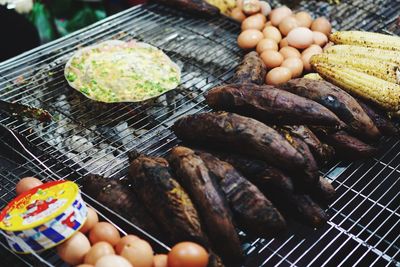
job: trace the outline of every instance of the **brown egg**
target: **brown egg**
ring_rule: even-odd
[[[303,62],[304,70],[308,72],[312,70],[312,67],[310,63],[310,60],[313,55],[322,53],[322,48],[316,45],[312,45],[307,49],[302,52],[302,56],[301,59]]]
[[[242,11],[243,5],[243,0],[236,0],[236,7],[241,9]]]
[[[143,240],[139,239],[135,240],[132,241],[132,242],[125,244],[120,254],[121,256],[125,258],[135,267],[152,267],[153,263],[153,253],[154,255],[152,248],[149,243]]]
[[[281,6],[272,10],[269,16],[273,26],[278,26],[284,18],[285,18],[291,15],[292,13],[291,9],[285,6]]]
[[[297,20],[294,16],[290,16],[285,18],[284,18],[280,24],[279,25],[279,29],[282,34],[282,35],[286,36],[292,29],[299,27],[299,25]]]
[[[267,21],[265,25],[265,27],[270,26],[272,26],[272,22],[271,21]]]
[[[262,14],[265,16],[268,16],[269,15],[271,11],[271,7],[268,3],[264,1],[260,1],[261,13]]]
[[[107,255],[111,255],[115,254],[113,247],[108,243],[103,241],[102,241],[93,245],[92,247],[87,253],[84,257],[84,263],[86,264],[90,264],[95,265],[98,260],[102,257]]]
[[[153,267],[168,267],[168,256],[164,254],[158,254],[153,257]]]
[[[259,0],[244,0],[243,3],[242,8],[242,12],[243,10],[244,14],[249,15],[247,16],[255,14],[261,11],[261,6]]]
[[[92,244],[94,244],[98,242],[103,241],[107,242],[113,246],[117,244],[119,242],[120,238],[120,234],[116,228],[111,224],[107,222],[100,222],[96,224],[95,224],[89,233],[89,240],[90,240]]]
[[[115,245],[115,250],[117,254],[120,254],[125,245],[132,242],[137,240],[140,239],[140,238],[134,235],[127,235],[123,237],[122,237],[119,242]]]
[[[79,231],[83,233],[86,233],[92,229],[94,225],[98,223],[99,221],[99,219],[97,213],[92,208],[88,208],[88,211],[87,218],[84,224]]]
[[[246,18],[245,14],[244,14],[240,8],[236,7],[237,8],[232,9],[230,13],[230,17],[235,20],[239,22],[241,22],[245,20]]]
[[[103,257],[102,257],[96,262],[95,267],[133,267],[126,259],[120,256],[116,255],[107,255]]]
[[[303,71],[303,63],[301,59],[296,57],[291,57],[293,58],[289,58],[285,59],[281,65],[281,67],[285,67],[291,70],[291,78],[296,78],[301,76]]]
[[[67,240],[61,244],[57,246],[57,253],[62,260],[71,265],[76,265],[82,263],[85,255],[91,248],[89,241],[85,235],[78,231],[71,237]]]
[[[313,21],[311,15],[308,13],[304,11],[302,11],[295,14],[295,16],[296,18],[300,27],[303,27],[310,28]]]
[[[302,54],[312,53],[315,54],[319,54],[323,52],[322,48],[318,45],[314,44],[312,45],[303,51]]]
[[[326,35],[320,32],[314,31],[313,34],[313,43],[320,46],[321,47],[323,47],[328,41],[328,39]]]
[[[34,177],[27,177],[23,178],[17,183],[16,188],[16,194],[18,195],[27,191],[31,190],[31,189],[43,184],[40,180]]]
[[[264,51],[260,56],[263,61],[268,69],[271,69],[277,67],[281,65],[284,59],[282,55],[279,52],[271,50],[266,50],[268,51]]]
[[[192,242],[181,242],[173,246],[171,250],[168,254],[168,267],[206,267],[208,263],[208,258],[209,256],[207,252],[204,248],[197,244]]]
[[[266,76],[266,84],[271,85],[278,85],[286,82],[290,80],[291,78],[291,72],[289,68],[283,67],[276,67],[268,72]]]
[[[291,58],[300,58],[301,56],[300,52],[295,48],[288,46],[280,49],[279,52],[283,57],[284,59]]]
[[[311,30],[314,31],[322,32],[323,33],[327,36],[331,33],[332,27],[330,22],[324,17],[320,17],[313,21],[313,22],[311,26]]]
[[[262,35],[261,31],[253,29],[249,29],[242,32],[238,37],[238,44],[240,48],[245,49],[250,49],[255,48],[259,41],[264,38],[263,33]]]
[[[330,47],[334,45],[334,43],[333,42],[329,42],[323,47],[323,51],[324,51]]]
[[[94,267],[94,265],[88,264],[80,264],[76,266],[74,267]]]
[[[256,14],[248,17],[242,22],[241,27],[242,31],[245,30],[249,29],[253,29],[260,30],[260,31],[264,28],[265,22],[265,18],[264,16],[260,14]],[[264,17],[264,21],[263,19]]]
[[[281,48],[289,46],[287,39],[288,38],[283,38],[279,43],[279,48]]]
[[[278,50],[278,46],[276,42],[274,40],[270,39],[264,38],[257,44],[256,51],[260,54],[264,51],[268,50],[272,50],[276,51]]]
[[[265,28],[264,26],[263,33],[264,37],[270,39],[274,40],[277,44],[278,43],[281,41],[282,37],[281,33],[280,33],[279,29],[273,26],[266,26]]]
[[[289,46],[291,46],[300,49],[304,49],[310,46],[313,42],[313,34],[311,30],[307,28],[303,27],[298,27],[289,32],[290,33],[286,36]]]

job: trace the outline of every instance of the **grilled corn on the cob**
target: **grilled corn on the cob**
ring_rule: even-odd
[[[330,41],[334,42],[336,44],[346,44],[362,46],[368,47],[372,47],[389,50],[396,51],[400,51],[400,37],[392,36],[378,33],[358,31],[339,31],[334,33],[329,36]]]
[[[236,7],[236,1],[234,0],[204,0],[208,3],[212,5],[217,7],[220,11],[222,13],[229,16],[232,9]]]
[[[357,45],[334,45],[324,50],[324,53],[333,54],[339,54],[342,56],[356,56],[369,58],[374,59],[378,59],[392,62],[396,63],[400,63],[400,51],[393,51],[376,48],[356,46]]]
[[[354,55],[349,55],[345,56],[336,54],[330,54],[322,53],[324,54],[313,55],[310,61],[311,65],[314,65],[320,63],[326,63],[334,65],[345,66],[365,73],[379,78],[387,81],[399,84],[400,80],[400,73],[399,68],[400,64],[397,64],[392,62],[388,62],[378,59],[374,59],[362,57]]]
[[[310,73],[305,75],[302,77],[308,79],[313,80],[323,80],[323,78],[317,73]]]
[[[324,63],[318,63],[312,67],[326,80],[338,86],[352,94],[371,101],[383,108],[390,111],[398,111],[400,107],[400,85],[395,84],[367,74],[344,66],[336,66]]]

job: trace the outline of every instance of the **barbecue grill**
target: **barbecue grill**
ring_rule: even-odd
[[[186,114],[208,111],[203,95],[209,88],[229,82],[243,55],[235,42],[240,29],[237,23],[223,17],[206,20],[193,18],[178,11],[152,4],[132,8],[65,37],[37,48],[0,64],[0,98],[47,109],[55,119],[49,123],[40,123],[31,119],[16,118],[0,111],[0,123],[13,130],[22,141],[25,148],[32,152],[42,164],[29,155],[8,131],[0,127],[1,164],[0,171],[0,209],[15,196],[14,189],[19,177],[32,175],[45,179],[52,177],[72,180],[78,182],[85,174],[95,173],[118,179],[126,175],[128,163],[128,152],[133,150],[151,155],[163,156],[179,142],[169,128],[176,119]],[[246,257],[243,266],[400,266],[400,140],[396,138],[382,139],[382,150],[376,157],[363,161],[354,162],[334,161],[329,163],[321,170],[321,174],[332,182],[337,190],[337,199],[326,209],[331,218],[325,226],[317,230],[292,223],[289,233],[282,237],[269,239],[255,238],[240,232]],[[182,83],[177,89],[154,100],[139,104],[100,104],[85,98],[67,85],[63,72],[66,61],[78,48],[109,39],[140,40],[163,49],[182,69]],[[400,13],[400,0],[352,1],[348,0],[336,5],[321,1],[300,1],[293,3],[295,9],[308,11],[318,16],[323,15],[330,18],[335,29],[358,29],[395,34],[400,33],[397,17]],[[63,263],[52,250],[29,256],[14,255],[2,238],[0,245],[1,265],[18,266],[32,265],[39,266],[59,266]],[[86,199],[92,205],[103,212],[123,229],[143,236],[141,232],[99,203]],[[144,236],[152,242],[158,252],[165,252],[167,248],[160,241]],[[280,3],[273,1],[274,7]]]

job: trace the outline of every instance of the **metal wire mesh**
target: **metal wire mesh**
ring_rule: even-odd
[[[207,20],[195,19],[167,8],[152,5],[133,8],[66,37],[0,64],[0,98],[45,108],[54,115],[55,121],[45,124],[26,119],[17,119],[0,112],[0,122],[24,135],[34,147],[36,155],[61,177],[78,181],[86,173],[98,173],[114,178],[123,177],[126,173],[127,163],[127,151],[134,150],[152,155],[165,155],[178,141],[169,129],[174,120],[185,114],[209,110],[204,102],[203,93],[216,85],[229,81],[243,54],[235,43],[240,26],[224,17]],[[399,265],[400,255],[400,192],[399,166],[400,160],[400,144],[397,138],[385,140],[381,154],[375,158],[361,162],[331,162],[321,173],[332,181],[338,192],[338,198],[330,206],[327,211],[331,218],[327,225],[321,229],[315,230],[295,224],[291,225],[291,231],[286,236],[274,239],[259,239],[243,235],[243,244],[247,256],[245,266],[391,266]],[[99,104],[83,97],[68,86],[63,77],[64,64],[74,51],[80,47],[108,39],[141,40],[163,49],[182,69],[182,82],[178,89],[153,101],[140,104]],[[301,1],[294,4],[297,10],[308,10],[316,16],[323,15],[329,17],[336,29],[360,29],[399,34],[397,17],[400,12],[400,2],[384,0],[376,1],[360,1],[342,1],[340,5],[331,5],[325,2],[313,1]],[[46,172],[39,167],[32,168],[32,162],[25,157],[23,167],[0,169],[0,198],[2,207],[14,196],[13,189],[17,178],[30,172],[46,178]],[[61,264],[50,251],[43,259],[55,265]],[[38,263],[37,259],[23,257],[30,264]],[[18,171],[25,168],[25,174]]]

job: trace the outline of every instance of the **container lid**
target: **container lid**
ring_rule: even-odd
[[[21,231],[40,226],[58,216],[71,206],[79,193],[78,185],[70,181],[62,181],[48,182],[23,193],[10,202],[0,213],[0,229],[7,231]]]

